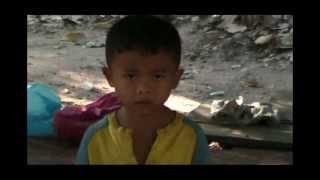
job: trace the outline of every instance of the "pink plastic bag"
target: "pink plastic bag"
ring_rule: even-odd
[[[85,131],[90,125],[103,117],[107,114],[120,108],[121,104],[114,92],[105,95],[99,98],[95,101],[85,106],[72,106],[66,107],[61,110],[57,111],[54,116],[54,127],[56,128],[58,137],[62,139],[75,141],[80,142],[83,135]]]

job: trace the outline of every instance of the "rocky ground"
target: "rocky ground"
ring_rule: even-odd
[[[280,101],[284,100],[292,104],[293,74],[293,62],[292,41],[293,31],[292,16],[267,16],[258,23],[251,21],[250,17],[212,15],[190,16],[173,15],[168,18],[178,29],[183,42],[182,59],[182,67],[186,70],[177,89],[172,93],[201,103],[210,104],[214,99],[221,98],[229,99],[243,96],[245,103],[250,103],[255,101],[262,102]],[[28,32],[27,36],[28,46],[27,53],[28,57],[28,82],[43,82],[51,85],[57,89],[64,105],[84,105],[105,93],[113,90],[104,78],[100,70],[101,66],[105,63],[104,45],[106,32],[116,20],[123,17],[118,15],[112,16],[107,15],[85,16],[29,16],[28,17]],[[216,91],[222,91],[220,95],[216,96]],[[289,158],[291,155],[286,154]]]
[[[210,103],[214,97],[210,96],[216,91],[224,91],[224,98],[243,96],[246,102],[261,101],[269,101],[273,95],[278,93],[291,96],[293,81],[292,77],[293,65],[292,42],[286,42],[290,48],[277,47],[271,43],[272,39],[261,44],[255,44],[256,39],[270,35],[276,36],[274,31],[278,30],[289,34],[293,27],[288,23],[283,23],[273,28],[258,28],[232,34],[211,24],[219,17],[209,16],[205,17],[193,16],[177,16],[174,22],[178,29],[183,40],[183,52],[182,67],[186,70],[179,86],[174,93],[202,102]],[[39,81],[52,84],[70,97],[94,99],[98,92],[92,91],[86,95],[87,90],[78,87],[86,81],[93,85],[95,90],[100,90],[102,94],[109,88],[100,71],[101,63],[105,63],[104,49],[105,32],[118,17],[110,17],[108,21],[85,26],[80,23],[71,28],[49,16],[37,23],[32,24],[30,19],[28,35],[28,82]]]

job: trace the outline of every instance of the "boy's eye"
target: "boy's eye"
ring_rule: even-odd
[[[165,78],[164,77],[164,75],[158,74],[157,74],[153,77],[158,80],[159,79]]]
[[[133,74],[127,74],[124,76],[128,79],[132,79],[135,78],[135,75]]]

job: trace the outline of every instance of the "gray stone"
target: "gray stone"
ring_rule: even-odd
[[[237,65],[232,65],[231,67],[232,69],[241,68],[241,65],[239,64],[235,64]]]
[[[282,23],[277,26],[281,29],[285,29],[289,28],[290,25],[287,23]]]
[[[212,51],[216,51],[218,48],[219,47],[215,46],[212,48]]]
[[[207,44],[203,46],[203,49],[208,49],[210,46],[210,44]]]
[[[246,26],[237,24],[234,22],[235,20],[238,16],[239,15],[224,15],[221,17],[222,21],[218,26],[218,28],[223,29],[228,32],[231,33],[244,32],[247,28]]]
[[[211,18],[218,18],[222,15],[211,15]]]
[[[179,16],[175,19],[177,19],[181,21],[185,20],[187,18],[183,16]]]
[[[70,19],[76,23],[79,24],[83,23],[84,17],[81,15],[72,15]]]
[[[257,45],[262,45],[268,43],[272,40],[273,36],[272,34],[268,34],[270,35],[261,36],[256,39],[254,43]]]
[[[274,58],[264,58],[263,61],[265,63],[275,60]]]
[[[109,20],[101,22],[98,22],[93,25],[94,28],[97,29],[105,30],[111,28],[113,24],[114,20],[112,19]]]
[[[281,38],[281,47],[279,48],[292,48],[292,43],[293,45],[292,41],[292,37],[288,36],[285,36]]]
[[[91,48],[96,46],[96,44],[94,42],[90,41],[86,43],[86,47]]]
[[[277,19],[281,19],[283,15],[272,15],[273,18]]]
[[[212,92],[208,95],[213,96],[223,96],[225,94],[224,91],[214,91],[216,92]]]
[[[62,93],[67,94],[71,93],[70,92],[69,89],[65,88],[66,89],[63,89]]]
[[[232,24],[238,16],[239,15],[222,15],[221,18],[222,22],[218,25],[218,29],[219,28],[223,29],[224,28],[230,24]]]
[[[69,41],[77,45],[81,45],[85,43],[86,43],[87,40],[85,34],[80,32],[70,32],[66,34],[65,37],[66,39],[65,40]]]
[[[280,43],[279,48],[286,49],[288,48],[291,49],[293,44],[293,39],[292,35],[294,34],[291,33],[287,33],[285,34],[281,34],[279,35],[279,39]]]
[[[193,79],[194,77],[192,73],[190,72],[186,72],[182,75],[181,79],[184,80],[189,79]]]
[[[93,90],[94,86],[93,83],[89,82],[90,81],[86,81],[82,84],[82,88],[88,91],[89,91]]]
[[[199,21],[200,17],[199,19],[199,16],[195,16],[191,18],[192,23],[193,22],[195,22]]]
[[[239,71],[242,72],[247,72],[248,70],[248,68],[244,67],[246,68],[243,68]]]

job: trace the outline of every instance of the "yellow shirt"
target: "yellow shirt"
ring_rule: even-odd
[[[187,119],[181,113],[176,113],[176,118],[164,128],[158,130],[156,139],[147,157],[145,164],[178,164],[205,163],[209,161],[211,153],[208,150],[207,143],[202,142],[206,141],[202,131],[196,124]],[[101,120],[92,125],[87,129],[80,146],[76,162],[78,164],[138,164],[133,152],[131,129],[120,127],[115,117],[115,113],[111,113]]]

